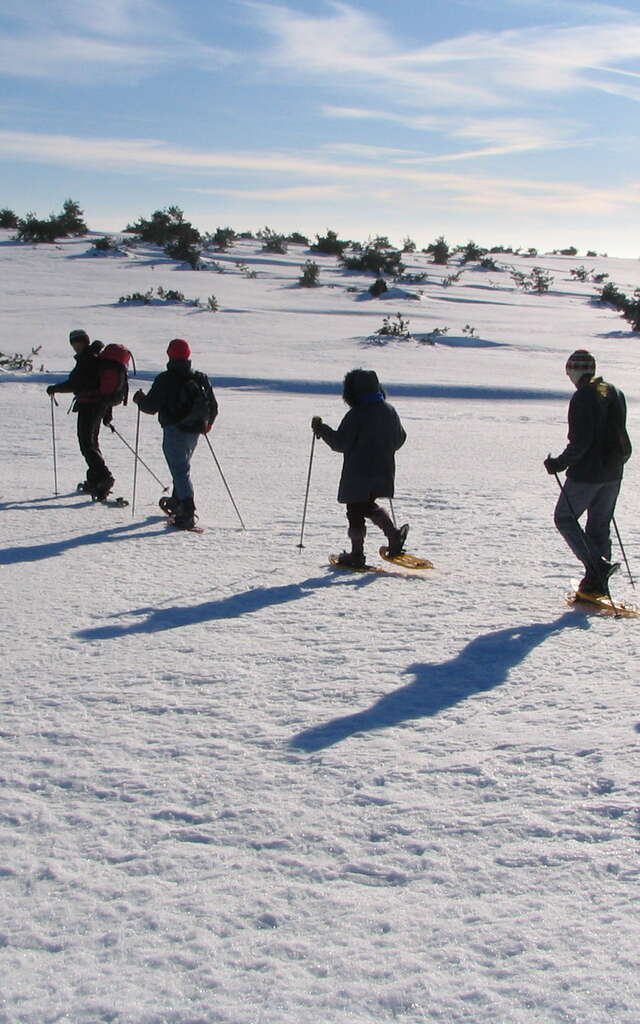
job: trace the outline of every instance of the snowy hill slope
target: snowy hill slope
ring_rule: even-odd
[[[0,1021],[142,1024],[368,1024],[389,1020],[454,1024],[636,1024],[640,999],[638,975],[638,623],[588,615],[567,607],[563,597],[578,568],[552,526],[557,487],[541,460],[563,448],[569,387],[563,363],[576,346],[593,350],[601,371],[628,394],[631,436],[638,443],[639,341],[614,311],[590,301],[594,286],[570,280],[569,269],[580,264],[603,271],[625,292],[640,286],[640,263],[539,257],[556,278],[549,295],[522,295],[506,273],[465,270],[458,284],[442,287],[448,271],[412,257],[409,269],[429,273],[420,300],[362,300],[371,277],[342,273],[331,258],[319,258],[321,289],[296,287],[306,250],[268,257],[248,241],[216,260],[226,273],[185,271],[150,249],[126,259],[89,257],[87,239],[34,248],[13,245],[5,232],[0,254],[3,287],[2,352],[41,346],[42,373],[1,375],[3,474],[0,502],[3,666],[0,832]],[[74,491],[83,469],[66,405],[55,410],[59,496],[53,494],[50,405],[43,388],[71,368],[68,330],[82,326],[93,336],[132,347],[142,387],[164,366],[166,344],[173,335],[189,338],[196,366],[212,375],[221,409],[211,440],[247,528],[242,530],[207,447],[201,441],[192,466],[203,535],[169,533],[157,506],[161,488],[140,468],[135,511],[95,506]],[[432,558],[437,568],[422,577],[332,575],[325,560],[345,544],[344,513],[335,500],[340,459],[320,444],[315,450],[303,551],[297,550],[314,413],[335,425],[344,412],[339,392],[344,372],[356,365],[375,367],[410,436],[398,459],[396,515],[411,524],[409,549]],[[630,461],[616,518],[632,565],[640,564],[637,506],[640,460]],[[160,286],[219,301],[219,313],[186,306],[121,306],[119,296]],[[399,310],[418,337],[447,326],[440,343],[370,342],[383,317]],[[105,432],[103,448],[119,493],[131,498],[134,460],[120,439]],[[143,418],[140,454],[167,481],[156,421]],[[137,416],[131,407],[115,411],[115,426],[133,444]],[[622,574],[613,588],[620,597],[635,598]],[[372,529],[367,550],[372,559],[382,538]]]

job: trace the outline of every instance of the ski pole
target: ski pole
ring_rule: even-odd
[[[631,572],[630,566],[627,557],[615,517],[612,517],[612,520],[617,538],[625,563],[631,585],[635,590],[635,582]]]
[[[205,438],[221,477],[230,499],[236,513],[238,517],[243,530],[246,530],[246,528],[225,477],[215,452],[207,434],[204,434]]]
[[[391,515],[394,527],[398,528],[397,527],[397,524],[394,507],[392,498],[389,499],[389,500]]]
[[[126,440],[110,422],[108,426],[111,431],[116,434],[116,435],[134,455],[135,457],[153,477],[162,488],[164,492],[168,491],[169,487],[162,484],[161,480],[156,475]]]
[[[58,496],[57,463],[56,452],[56,443],[55,424],[54,407],[57,403],[53,394],[51,394],[51,416],[52,438],[53,461],[54,477],[54,490],[55,496]]]
[[[135,438],[134,467],[132,493],[132,517],[134,517],[136,493],[137,473],[137,469],[139,457],[138,453],[139,445],[140,422],[141,412],[140,408],[138,406],[137,413],[136,434]]]
[[[301,527],[300,540],[297,546],[301,552],[302,548],[304,547],[303,540],[306,518],[311,476],[316,436],[313,432],[309,461],[304,502]]]

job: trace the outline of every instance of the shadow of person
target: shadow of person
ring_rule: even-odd
[[[74,634],[79,638],[88,640],[103,639],[114,639],[122,636],[139,633],[154,633],[212,621],[232,619],[270,607],[287,603],[307,597],[316,589],[325,587],[346,586],[360,588],[368,585],[376,579],[374,575],[346,576],[338,579],[335,574],[328,573],[321,576],[307,579],[301,582],[272,587],[256,587],[244,592],[194,605],[170,606],[162,608],[146,607],[130,610],[124,614],[132,616],[147,616],[138,621],[127,624],[113,624],[83,629]]]
[[[32,562],[60,556],[73,549],[95,544],[100,545],[105,543],[131,539],[134,534],[138,537],[162,536],[166,530],[149,530],[141,534],[141,530],[157,521],[157,517],[149,517],[144,520],[105,528],[91,533],[80,534],[70,538],[38,544],[30,544],[8,547],[0,551],[0,565],[8,565]]]
[[[498,687],[508,678],[510,670],[523,661],[534,648],[550,636],[566,628],[589,629],[589,621],[572,611],[568,611],[552,622],[507,628],[476,637],[452,659],[441,664],[415,663],[407,667],[403,673],[414,676],[414,681],[384,696],[369,708],[302,731],[289,741],[289,746],[307,752],[314,752],[329,747],[359,732],[366,732],[393,726],[408,720],[429,717],[458,704],[472,695]]]

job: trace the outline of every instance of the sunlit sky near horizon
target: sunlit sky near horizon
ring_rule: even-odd
[[[228,225],[239,231],[265,227],[311,235],[333,228],[343,237],[362,240],[383,233],[398,245],[408,235],[421,247],[443,233],[452,245],[468,241],[548,249],[575,246],[619,256],[639,257],[640,165],[640,12],[637,1],[582,3],[563,0],[375,0],[364,2],[191,0],[4,0],[0,13],[0,206],[45,217],[70,197],[79,202],[92,229],[111,231],[173,203],[202,231]]]

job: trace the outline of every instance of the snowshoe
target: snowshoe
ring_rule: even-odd
[[[167,516],[175,516],[179,509],[180,505],[179,499],[173,496],[164,496],[159,499],[159,507]]]

